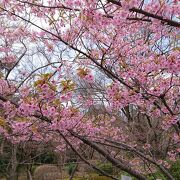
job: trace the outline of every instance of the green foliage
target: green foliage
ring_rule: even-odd
[[[148,180],[155,180],[156,179],[167,180],[167,178],[160,172],[158,171],[154,173],[147,176]]]
[[[177,160],[176,162],[172,164],[170,169],[169,170],[170,174],[174,177],[175,180],[179,180],[180,178],[180,160]],[[167,180],[167,179],[160,171],[156,171],[158,172],[152,174],[148,176],[148,180],[152,180],[156,179]]]
[[[98,168],[107,173],[108,174],[113,174],[113,167],[111,163],[100,163],[102,164],[98,164]]]
[[[2,175],[7,171],[7,167],[9,162],[9,158],[11,158],[7,155],[0,155],[0,174]]]
[[[32,165],[32,173],[34,174],[35,169],[39,166],[37,165]]]
[[[174,163],[173,163],[170,169],[170,172],[175,179],[175,180],[179,180],[180,178],[180,160],[178,160]]]
[[[56,157],[54,153],[50,152],[46,153],[45,153],[39,156],[35,161],[38,163],[48,164],[52,164],[56,163],[57,158]]]
[[[70,163],[65,166],[65,170],[67,171],[70,176],[74,170],[76,165],[74,163]]]

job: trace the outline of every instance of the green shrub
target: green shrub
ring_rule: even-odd
[[[173,163],[170,169],[170,172],[175,179],[176,180],[180,180],[180,160],[178,160],[174,163]]]
[[[113,167],[111,163],[102,163],[98,165],[98,168],[107,173],[108,174],[113,174]]]
[[[9,162],[10,157],[8,156],[10,155],[0,155],[0,175],[4,175],[6,173]]]
[[[180,160],[177,160],[176,162],[172,164],[170,169],[169,170],[170,174],[174,177],[175,180],[180,180]],[[162,180],[166,180],[168,179],[164,176],[166,175],[163,175],[160,171],[156,171],[158,172],[152,174],[148,176],[148,180],[154,180],[154,178],[158,179],[158,178]]]
[[[46,152],[48,153],[45,153],[39,156],[36,160],[36,162],[42,163],[45,164],[52,164],[56,163],[57,160],[55,159],[57,159],[54,153],[50,152]]]
[[[148,175],[147,179],[148,177],[148,180],[152,180],[156,179],[167,180],[167,178],[160,172],[158,171],[154,173],[149,175]]]
[[[67,171],[70,176],[74,170],[76,165],[74,163],[70,163],[65,166],[65,170]]]

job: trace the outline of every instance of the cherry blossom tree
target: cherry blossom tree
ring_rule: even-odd
[[[40,141],[47,142],[52,141],[57,144],[56,151],[65,151],[67,146],[77,153],[78,157],[101,173],[114,179],[118,178],[110,176],[88,161],[78,151],[82,143],[88,145],[118,168],[129,173],[139,179],[146,179],[147,174],[159,169],[168,179],[174,179],[168,170],[169,165],[166,160],[174,161],[180,152],[179,141],[180,124],[179,120],[180,112],[180,78],[179,73],[180,67],[178,38],[180,24],[178,14],[180,7],[177,0],[149,0],[145,1],[129,0],[69,0],[59,1],[53,0],[49,1],[33,0],[0,0],[0,8],[1,26],[0,30],[1,46],[0,65],[1,69],[0,88],[1,111],[0,124],[0,132],[2,137],[15,144],[25,141]],[[88,108],[93,107],[103,106],[107,114],[103,112],[91,118],[87,113]],[[89,85],[85,87],[91,92],[85,97],[79,90],[77,78]]]

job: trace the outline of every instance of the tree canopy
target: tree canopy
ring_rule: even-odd
[[[63,0],[27,0],[0,0],[0,51],[0,136],[13,144],[32,141],[43,142],[53,142],[55,151],[63,152],[70,148],[85,162],[101,173],[116,179],[117,178],[107,174],[94,165],[87,161],[80,151],[82,144],[88,145],[118,168],[140,179],[146,179],[146,174],[159,170],[169,179],[174,179],[168,170],[170,161],[174,161],[179,157],[180,147],[180,74],[179,31],[180,23],[179,18],[180,6],[178,0]]]

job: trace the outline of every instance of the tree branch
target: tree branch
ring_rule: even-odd
[[[159,16],[159,15],[148,12],[141,9],[139,9],[134,7],[129,9],[130,12],[134,12],[145,15],[145,16],[159,20],[163,23],[168,25],[171,26],[176,27],[180,27],[180,23],[169,19],[164,18],[163,16]],[[122,7],[122,6],[121,2],[114,0],[106,0],[111,3]]]
[[[114,165],[124,171],[127,172],[140,180],[146,180],[146,177],[142,175],[136,171],[134,171],[131,167],[126,165],[122,162],[121,162],[118,160],[114,158],[108,153],[103,149],[95,143],[94,143],[91,141],[81,136],[70,130],[68,131],[72,134],[71,135],[79,139],[84,143],[88,145],[94,149],[102,155],[109,161]]]

